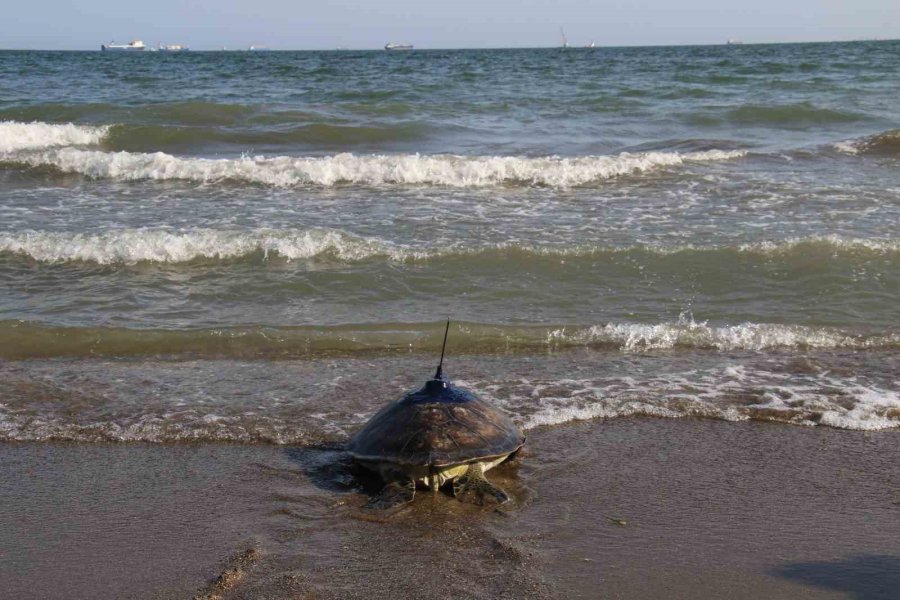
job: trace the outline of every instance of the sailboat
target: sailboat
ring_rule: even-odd
[[[565,33],[562,27],[560,27],[560,31],[562,39],[562,48],[568,48],[568,41]]]

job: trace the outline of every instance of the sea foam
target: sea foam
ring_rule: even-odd
[[[486,244],[415,246],[355,234],[338,229],[316,227],[305,229],[283,229],[261,228],[238,230],[202,228],[183,229],[133,228],[111,229],[94,233],[41,231],[0,232],[0,253],[18,254],[41,262],[83,261],[104,264],[132,264],[140,262],[180,263],[200,259],[232,260],[260,253],[265,257],[295,260],[327,255],[331,259],[349,263],[378,258],[400,262],[436,260],[453,256],[487,256],[492,254],[515,253],[539,257],[558,257],[562,259],[585,257],[600,259],[605,255],[632,253],[663,257],[684,253],[704,254],[733,253],[771,257],[816,251],[830,253],[887,255],[900,252],[900,239],[863,239],[822,236],[742,244],[734,246],[644,245],[618,247],[586,244],[568,245],[541,245],[525,243],[499,242]]]
[[[0,152],[7,153],[20,150],[79,145],[93,145],[99,143],[108,134],[109,126],[82,126],[71,124],[53,124],[37,122],[29,123],[24,123],[13,121],[2,121],[0,125]]]
[[[679,321],[659,324],[615,323],[594,326],[568,334],[554,331],[550,335],[574,345],[608,344],[616,346],[627,352],[641,352],[679,348],[707,348],[722,351],[762,351],[780,349],[795,349],[874,348],[900,344],[900,336],[892,334],[882,336],[864,337],[837,329],[796,325],[749,323],[721,326],[712,326],[705,323]]]
[[[474,156],[405,154],[401,155],[358,155],[346,153],[323,157],[247,156],[236,159],[218,159],[179,157],[160,152],[153,153],[107,152],[68,147],[41,151],[6,154],[4,161],[34,167],[52,167],[67,173],[78,173],[89,177],[120,180],[181,180],[201,182],[233,181],[280,187],[303,186],[331,186],[339,184],[383,185],[388,184],[433,185],[456,187],[481,187],[501,185],[518,185],[560,187],[577,186],[621,176],[696,162],[731,160],[745,156],[747,152],[715,150],[688,153],[668,152],[625,153],[607,156],[558,157]]]
[[[309,258],[327,254],[340,261],[353,262],[381,255],[389,259],[402,260],[415,253],[380,240],[357,236],[338,230],[319,228],[292,230],[257,229],[250,231],[199,229],[176,231],[161,229],[125,229],[96,233],[36,232],[0,233],[0,251],[25,255],[35,260],[45,262],[85,261],[101,264],[134,264],[140,262],[180,263],[200,259],[233,259],[260,252],[265,256],[272,254],[289,260]]]
[[[895,129],[862,138],[856,139],[843,140],[832,144],[833,149],[844,154],[857,155],[863,154],[884,155],[895,155],[900,154],[900,129]]]
[[[900,428],[900,393],[890,387],[861,378],[836,376],[826,369],[802,375],[746,365],[736,365],[666,373],[637,373],[628,377],[603,377],[580,379],[537,380],[523,379],[512,381],[468,383],[477,393],[501,405],[512,414],[525,429],[557,425],[573,421],[638,416],[673,418],[698,417],[732,421],[757,420],[778,421],[807,426],[822,425],[843,429],[872,430]]]

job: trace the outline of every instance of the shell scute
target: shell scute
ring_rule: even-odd
[[[357,460],[386,462],[407,465],[450,466],[510,454],[522,446],[525,438],[507,415],[463,389],[454,387],[439,378],[428,382],[426,386],[383,408],[353,437],[347,447],[348,452]]]

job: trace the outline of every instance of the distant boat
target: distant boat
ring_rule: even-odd
[[[568,48],[568,41],[565,33],[562,27],[560,27],[560,32],[562,39],[562,48]]]
[[[270,48],[262,46],[256,46],[253,45],[249,46],[248,51],[270,51]]]
[[[147,48],[141,40],[136,39],[127,44],[116,44],[115,42],[111,42],[108,44],[101,45],[101,51],[145,51]]]
[[[743,41],[735,39],[728,39],[726,43],[728,45],[742,45]]]
[[[388,51],[395,50],[411,50],[415,47],[410,44],[406,44],[393,42],[388,42],[383,48]]]
[[[167,45],[161,44],[158,47],[158,51],[163,52],[184,52],[189,51],[189,47],[179,44],[171,44]]]
[[[595,44],[592,40],[590,43],[585,46],[587,48],[595,48]]]

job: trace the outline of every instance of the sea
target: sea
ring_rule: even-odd
[[[526,432],[583,421],[650,418],[777,421],[801,427],[896,431],[900,419],[900,41],[842,43],[618,48],[375,51],[129,53],[0,51],[0,440],[40,442],[217,442],[294,445],[342,442],[385,403],[422,384],[435,369],[447,318],[451,319],[444,371],[452,380],[509,412]]]

